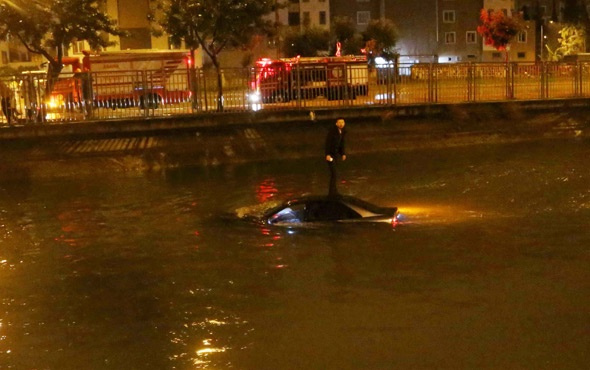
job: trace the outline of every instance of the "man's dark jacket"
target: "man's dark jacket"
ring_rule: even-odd
[[[346,154],[345,151],[345,141],[346,131],[343,127],[341,134],[339,131],[338,127],[335,125],[330,128],[326,138],[325,149],[325,154],[330,156],[335,159]]]

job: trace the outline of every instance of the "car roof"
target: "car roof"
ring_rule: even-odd
[[[363,208],[374,213],[383,213],[385,209],[384,207],[380,207],[355,197],[347,195],[309,195],[291,199],[283,203],[283,206],[287,206],[292,205],[317,201],[334,201],[344,203],[358,207]]]

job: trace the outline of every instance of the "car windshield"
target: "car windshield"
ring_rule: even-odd
[[[305,217],[305,204],[295,204],[297,205],[288,206],[282,209],[276,213],[269,218],[269,222],[274,223],[299,223],[304,221]]]

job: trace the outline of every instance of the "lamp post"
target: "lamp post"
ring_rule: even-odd
[[[540,57],[541,61],[544,61],[544,21],[542,22],[540,26]]]

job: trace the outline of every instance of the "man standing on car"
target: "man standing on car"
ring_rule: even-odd
[[[327,135],[325,145],[325,156],[330,172],[329,195],[338,195],[337,184],[337,162],[346,160],[345,147],[345,141],[346,131],[344,130],[345,122],[343,118],[338,118],[335,125],[331,127]]]

